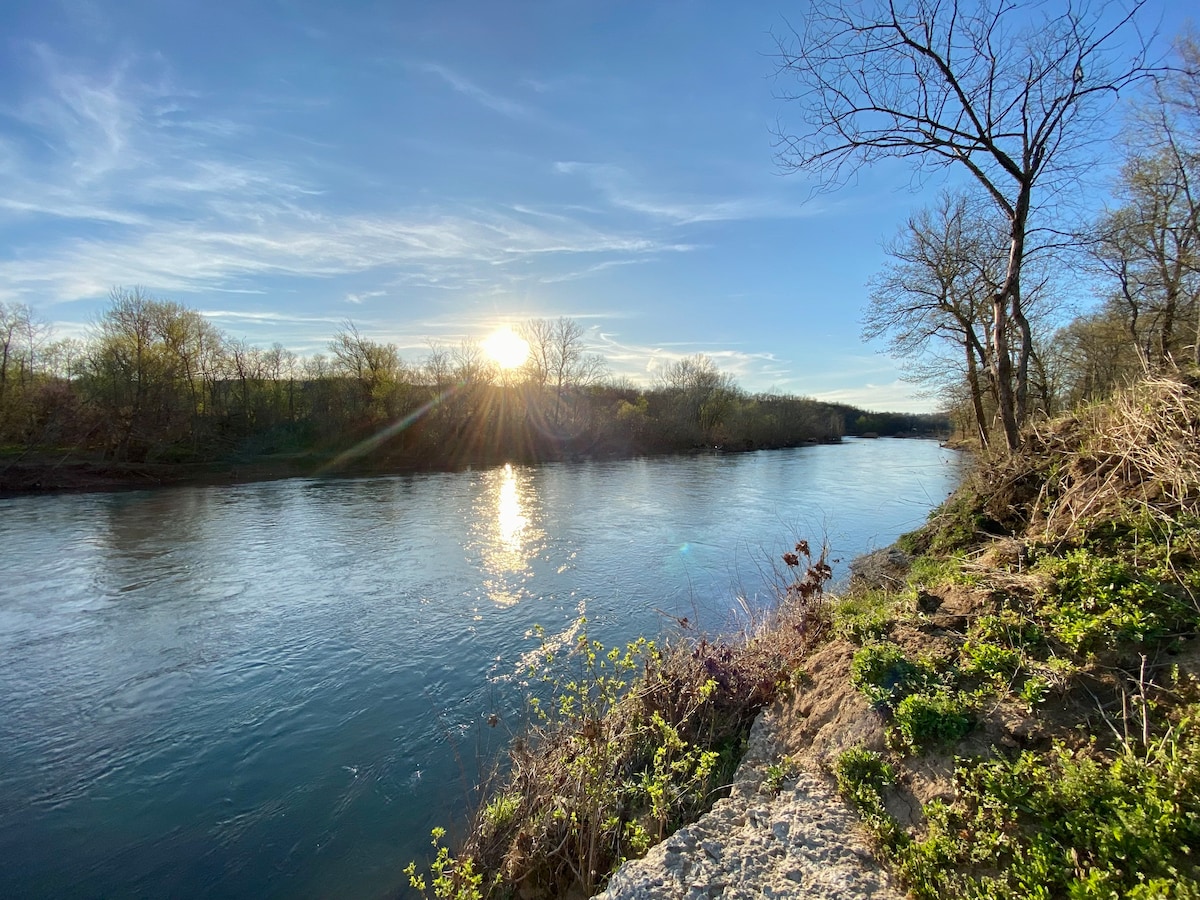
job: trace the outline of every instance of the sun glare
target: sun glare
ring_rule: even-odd
[[[510,328],[505,327],[494,332],[482,342],[483,349],[493,361],[503,369],[516,368],[525,362],[529,354],[529,344]]]

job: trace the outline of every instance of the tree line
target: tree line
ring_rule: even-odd
[[[403,360],[395,344],[373,339],[347,320],[328,341],[326,351],[302,358],[279,343],[264,348],[228,335],[195,310],[137,289],[118,289],[86,338],[55,340],[24,305],[0,303],[0,442],[19,450],[72,448],[105,460],[162,463],[341,454],[344,466],[455,466],[507,459],[530,461],[586,455],[622,455],[717,447],[738,450],[788,446],[839,439],[863,412],[795,396],[746,393],[706,355],[681,358],[665,368],[649,389],[610,376],[604,359],[588,349],[583,328],[572,319],[533,319],[519,329],[531,350],[519,369],[501,370],[478,342],[468,340],[452,346],[432,342],[422,360]]]
[[[1145,27],[1146,2],[1013,4],[1004,0],[856,0],[812,5],[797,27],[779,38],[779,74],[791,88],[782,95],[801,109],[799,126],[777,134],[782,165],[816,176],[831,189],[887,157],[910,162],[918,182],[940,169],[963,176],[967,186],[941,194],[931,206],[916,211],[887,245],[890,261],[872,280],[863,320],[864,339],[884,339],[911,379],[941,397],[959,430],[981,443],[1017,450],[1027,421],[1099,396],[1151,370],[1200,363],[1200,279],[1197,252],[1197,194],[1200,154],[1200,51],[1192,33],[1178,38],[1170,55],[1155,57]],[[1122,156],[1117,183],[1098,187],[1087,176],[1113,146]],[[1112,201],[1090,221],[1077,215],[1099,188],[1108,187]],[[1095,304],[1070,316],[1070,297],[1085,285]],[[1124,119],[1119,135],[1109,124]]]

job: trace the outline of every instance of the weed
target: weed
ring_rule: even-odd
[[[840,791],[857,808],[913,896],[927,900],[948,896],[982,898],[1200,898],[1200,868],[1192,851],[1200,839],[1200,731],[1193,706],[1191,714],[1143,747],[1125,746],[1107,758],[1057,747],[1051,754],[1022,753],[1014,759],[965,760],[956,771],[957,798],[950,804],[936,799],[924,807],[926,827],[919,840],[908,835],[885,811],[882,796],[895,774],[879,755],[860,749],[845,752],[834,767]]]
[[[896,777],[893,768],[879,753],[860,747],[853,747],[841,753],[835,761],[833,769],[839,792],[859,813],[878,838],[888,847],[904,841],[905,835],[899,824],[886,810],[882,793],[895,783]]]
[[[991,682],[998,687],[1006,686],[1014,679],[1022,665],[1022,654],[1016,650],[996,644],[967,640],[960,651],[964,659],[963,672],[968,675],[978,677]]]
[[[1019,695],[1029,711],[1032,712],[1045,701],[1051,685],[1048,679],[1039,675],[1033,675],[1026,679],[1020,691]]]
[[[948,691],[938,691],[934,693],[918,693],[905,696],[895,708],[893,727],[902,747],[910,752],[918,752],[928,746],[947,743],[958,740],[970,730],[972,724],[965,694]]]
[[[766,770],[766,774],[761,789],[765,793],[772,795],[778,794],[785,782],[795,777],[799,772],[794,761],[789,756],[785,756],[778,761],[769,765]]]
[[[1170,590],[1166,584],[1125,558],[1098,556],[1085,548],[1076,548],[1061,556],[1049,556],[1039,561],[1039,569],[1055,578],[1044,611],[1050,634],[1074,652],[1093,652],[1114,647],[1119,642],[1141,642],[1163,637],[1174,629],[1193,623],[1197,613],[1190,604]]]
[[[892,607],[894,602],[890,594],[883,591],[860,591],[832,605],[832,621],[834,634],[861,646],[871,642],[886,640],[893,627]]]
[[[851,665],[851,684],[863,693],[875,704],[889,706],[912,686],[920,674],[917,666],[906,658],[903,651],[898,645],[888,642],[878,642],[867,645],[855,653]]]
[[[481,888],[483,877],[475,868],[474,860],[469,856],[454,858],[447,847],[441,843],[445,835],[445,829],[435,827],[432,831],[432,845],[438,850],[434,860],[430,863],[431,883],[427,883],[425,877],[417,872],[415,862],[410,862],[403,872],[409,876],[409,885],[424,897],[429,897],[428,890],[432,887],[433,897],[442,900],[481,900],[483,894]]]
[[[1036,622],[1012,609],[1007,608],[994,615],[982,615],[973,623],[968,633],[970,639],[981,642],[993,643],[1025,652],[1029,652],[1039,648],[1044,642],[1044,631]]]
[[[914,558],[910,565],[908,581],[911,586],[918,587],[931,588],[946,584],[971,584],[974,580],[964,570],[962,557],[956,554],[946,555],[925,555]]]
[[[486,804],[481,817],[483,825],[493,833],[508,827],[515,818],[520,809],[521,803],[521,797],[513,793],[503,793],[496,797]]]

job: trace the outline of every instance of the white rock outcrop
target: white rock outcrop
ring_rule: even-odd
[[[815,900],[902,900],[903,896],[873,857],[860,823],[825,778],[807,771],[785,782],[777,793],[763,792],[768,766],[777,761],[770,714],[763,714],[752,729],[747,755],[740,765],[730,797],[719,801],[702,819],[682,829],[652,849],[645,858],[625,863],[613,876],[606,891],[598,897],[608,900],[679,900],[805,897]]]

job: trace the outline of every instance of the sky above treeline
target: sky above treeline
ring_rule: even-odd
[[[346,319],[369,338],[395,343],[407,362],[420,362],[432,341],[453,345],[532,318],[572,317],[615,375],[649,383],[655,369],[691,353],[705,353],[748,390],[793,393],[875,409],[922,411],[937,405],[901,380],[895,363],[858,337],[868,279],[887,261],[881,245],[939,184],[915,185],[903,164],[877,167],[836,193],[813,194],[813,182],[779,168],[772,133],[800,120],[799,109],[777,96],[792,85],[774,78],[776,41],[804,5],[760,2],[380,2],[156,0],[6,0],[0,14],[0,301],[26,303],[61,336],[84,336],[114,287],[135,287],[200,311],[228,334],[265,346],[277,341],[300,354],[319,353]]]

